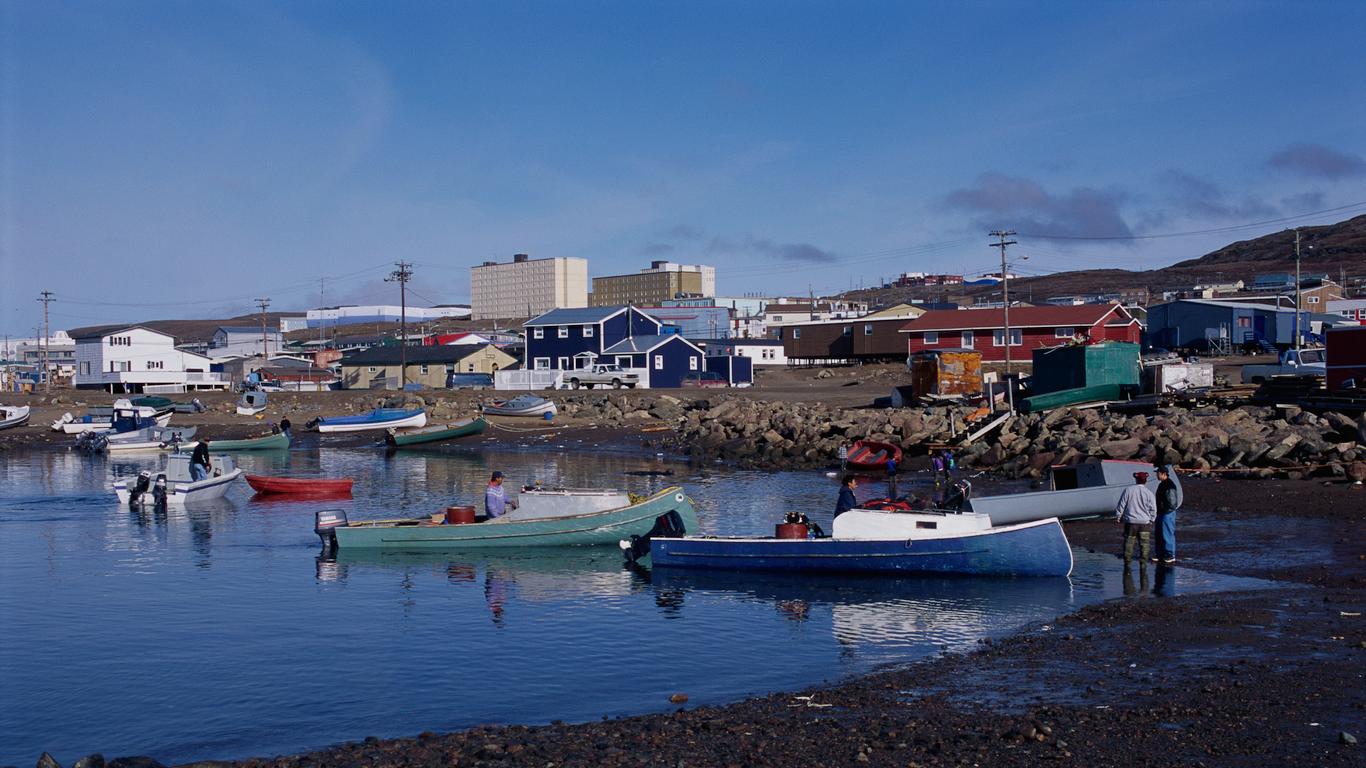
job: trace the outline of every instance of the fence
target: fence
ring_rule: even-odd
[[[563,372],[558,370],[504,370],[496,372],[494,379],[494,386],[496,390],[522,390],[557,389],[561,387],[563,382]]]

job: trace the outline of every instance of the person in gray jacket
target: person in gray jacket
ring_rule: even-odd
[[[1155,495],[1146,486],[1148,472],[1134,472],[1135,484],[1124,489],[1116,505],[1116,521],[1124,523],[1124,541],[1123,558],[1126,565],[1133,561],[1135,544],[1139,544],[1141,551],[1141,563],[1145,565],[1151,555],[1151,544],[1153,525],[1157,515],[1157,501]]]
[[[1155,524],[1155,556],[1152,560],[1167,565],[1174,565],[1176,561],[1176,513],[1183,503],[1183,492],[1174,468],[1169,464],[1156,468],[1159,484],[1156,495],[1157,512]]]

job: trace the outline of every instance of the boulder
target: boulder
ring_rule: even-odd
[[[1105,442],[1100,444],[1099,448],[1108,458],[1115,459],[1127,459],[1133,457],[1138,453],[1140,445],[1140,441],[1136,439],[1127,439],[1125,440],[1114,440]]]
[[[1366,462],[1356,461],[1346,467],[1345,472],[1348,479],[1354,482],[1366,482]]]

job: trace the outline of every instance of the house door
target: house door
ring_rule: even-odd
[[[557,364],[557,368],[560,370],[570,370],[570,357],[562,356],[558,357]]]
[[[1267,339],[1266,317],[1264,314],[1258,313],[1253,316],[1253,324],[1254,338],[1259,339]]]

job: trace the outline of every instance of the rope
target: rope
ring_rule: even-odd
[[[489,422],[490,427],[508,432],[521,433],[538,432],[555,433],[572,427],[567,426],[557,427],[515,427]],[[596,429],[598,425],[585,425],[579,429]]]

